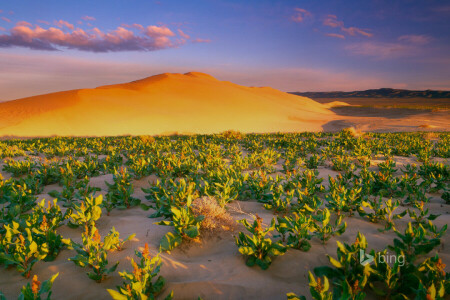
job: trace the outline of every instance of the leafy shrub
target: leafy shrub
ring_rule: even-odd
[[[286,252],[287,248],[283,246],[281,241],[273,242],[270,238],[266,238],[267,234],[275,229],[275,219],[272,219],[271,224],[268,228],[264,229],[262,227],[262,219],[256,215],[256,218],[251,225],[246,219],[239,220],[252,235],[247,235],[242,232],[239,232],[237,237],[235,237],[236,243],[239,247],[239,252],[246,257],[246,264],[249,266],[257,265],[264,270],[268,268],[272,262],[272,258],[278,256],[282,255]]]
[[[117,286],[118,291],[107,289],[112,298],[116,300],[135,299],[143,300],[144,299],[154,299],[162,290],[166,280],[161,276],[159,274],[162,263],[159,254],[153,257],[150,256],[148,245],[146,242],[143,252],[135,251],[136,256],[140,258],[140,262],[136,263],[132,257],[131,264],[133,267],[133,271],[129,272],[123,271],[118,274],[124,279],[122,286]],[[173,293],[164,299],[172,299]]]

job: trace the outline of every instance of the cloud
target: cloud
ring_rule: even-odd
[[[401,36],[397,39],[400,41],[406,42],[411,44],[422,45],[428,44],[433,39],[429,36],[423,35],[404,35],[402,36]]]
[[[335,28],[338,27],[343,27],[344,25],[345,24],[341,21],[338,21],[336,15],[328,15],[323,22],[323,25]]]
[[[24,21],[20,21],[16,23],[16,26],[33,26],[28,22]]]
[[[1,19],[9,23],[11,22],[11,20],[5,17],[1,17]]]
[[[45,24],[46,25],[50,25],[50,22],[43,20],[37,20],[37,23]]]
[[[0,27],[0,31],[6,31],[6,28],[2,27]]]
[[[359,34],[367,37],[371,37],[374,35],[370,33],[361,29],[354,27],[347,27],[349,28],[342,27],[341,30],[349,34],[349,35],[356,36],[354,35]]]
[[[54,21],[54,25],[55,25],[61,28],[66,27],[69,29],[73,30],[74,29],[74,25],[68,22],[63,20],[58,20],[60,21]],[[31,27],[31,24],[30,25]]]
[[[209,39],[195,38],[197,39],[193,39],[192,42],[193,43],[209,43],[212,41]]]
[[[189,39],[190,37],[190,36],[186,34],[180,29],[178,29],[179,35],[185,39]]]
[[[345,36],[341,34],[332,33],[328,33],[324,35],[326,35],[326,36],[338,38],[343,39],[345,39]]]
[[[366,56],[382,59],[395,58],[411,56],[415,55],[417,53],[417,49],[414,47],[400,43],[369,42],[362,43],[357,43],[346,46],[346,49],[352,53],[357,55]]]
[[[86,21],[94,21],[97,19],[95,17],[89,16],[87,16],[87,15],[80,18]]]
[[[75,49],[84,51],[97,52],[138,51],[151,51],[180,46],[181,42],[171,40],[177,35],[166,26],[160,26],[152,25],[145,27],[139,24],[130,25],[130,29],[118,26],[115,30],[105,32],[97,28],[90,29],[86,31],[80,28],[75,29],[73,25],[63,20],[60,20],[55,23],[59,28],[54,27],[44,28],[37,25],[33,27],[30,23],[24,22],[20,22],[5,34],[0,34],[0,47],[25,47],[37,50],[58,50],[62,48]],[[61,28],[69,29],[64,31]]]
[[[374,35],[373,34],[364,29],[359,28],[355,27],[345,27],[343,21],[339,21],[336,15],[327,15],[323,22],[323,25],[326,26],[334,28],[338,28],[343,32],[349,35],[353,36],[360,35],[368,37],[372,37]]]
[[[300,8],[295,8],[294,11],[295,11],[295,15],[290,19],[295,22],[302,22],[306,19],[305,18],[311,17],[312,15],[310,12],[304,9]]]

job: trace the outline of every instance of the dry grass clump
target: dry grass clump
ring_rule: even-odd
[[[238,140],[243,138],[244,136],[244,134],[238,131],[233,130],[229,130],[222,133],[223,137],[226,138],[238,139]]]
[[[437,126],[432,125],[428,124],[423,124],[418,126],[421,128],[436,128]]]
[[[212,233],[227,231],[235,231],[236,223],[226,209],[218,205],[217,201],[212,197],[205,197],[196,199],[193,203],[191,207],[193,212],[196,216],[203,215],[204,219],[201,224],[201,230],[205,232]]]
[[[342,130],[345,131],[349,133],[352,137],[359,137],[363,135],[363,132],[361,130],[357,129],[356,128],[352,126],[353,127],[349,127]]]
[[[156,140],[155,139],[153,136],[147,135],[142,135],[138,137],[140,138],[142,142],[147,143],[152,143]]]

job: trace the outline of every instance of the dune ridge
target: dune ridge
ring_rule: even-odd
[[[183,133],[215,133],[231,129],[246,132],[270,132],[319,131],[335,114],[326,107],[308,98],[291,95],[269,87],[246,87],[225,81],[221,81],[207,74],[196,72],[190,72],[185,74],[165,73],[127,83],[103,86],[92,89],[83,89],[47,94],[0,103],[0,136],[28,137],[33,136],[84,136],[127,135]]]

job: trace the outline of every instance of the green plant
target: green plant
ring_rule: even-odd
[[[266,204],[264,204],[264,208],[271,210],[273,209],[275,213],[287,213],[291,204],[292,200],[293,199],[295,190],[293,190],[285,192],[283,186],[279,184],[273,191],[272,199],[266,201]]]
[[[298,249],[303,251],[307,251],[311,248],[311,244],[308,242],[311,238],[310,232],[314,232],[313,222],[311,216],[307,216],[303,214],[294,212],[291,216],[279,217],[277,219],[277,225],[276,223],[275,228],[282,236],[283,243],[285,240],[286,234],[288,234],[287,241],[287,246],[291,248]]]
[[[358,211],[362,201],[361,196],[361,188],[357,189],[358,188],[347,189],[344,185],[334,186],[330,186],[331,190],[331,193],[325,196],[327,202],[326,206],[337,213],[338,217],[343,212],[348,212],[350,217],[353,215],[354,211]]]
[[[399,219],[405,216],[407,212],[406,210],[398,214],[394,214],[394,212],[400,204],[398,200],[394,201],[390,199],[384,202],[381,196],[362,202],[362,206],[373,211],[369,212],[366,212],[362,209],[359,210],[359,214],[364,217],[366,217],[372,222],[377,223],[383,219],[386,223],[385,228],[379,231],[386,231],[391,229],[396,230],[394,220]]]
[[[31,286],[28,282],[26,286],[23,286],[20,294],[18,298],[20,300],[38,300],[45,299],[49,300],[52,293],[51,289],[54,281],[58,276],[60,274],[58,273],[42,283],[39,281],[37,275],[34,275],[32,281]],[[0,291],[0,300],[7,300],[1,292]],[[42,298],[44,294],[48,294],[46,298]]]
[[[147,193],[146,199],[153,201],[154,205],[149,207],[157,211],[149,217],[153,218],[162,216],[166,218],[172,218],[172,213],[171,208],[174,206],[181,207],[193,201],[199,195],[196,189],[196,185],[193,181],[188,183],[183,179],[178,181],[170,180],[157,181],[157,184],[147,189],[142,188],[142,192]]]
[[[235,237],[236,243],[239,247],[239,252],[246,257],[246,264],[249,266],[257,265],[264,270],[268,268],[272,262],[272,258],[278,256],[283,255],[288,249],[283,245],[281,241],[273,242],[270,238],[266,238],[267,234],[275,229],[275,218],[271,220],[271,225],[265,229],[262,228],[262,219],[256,215],[256,218],[251,225],[246,219],[239,220],[252,235],[247,235],[240,231],[237,237]]]
[[[329,210],[326,208],[318,211],[318,214],[312,216],[314,223],[313,227],[315,230],[314,235],[318,237],[324,244],[334,235],[340,235],[344,233],[347,226],[346,222],[342,223],[343,217],[342,215],[337,218],[334,223],[331,223],[331,215]]]
[[[118,170],[114,170],[113,179],[114,183],[112,184],[105,182],[108,187],[108,193],[106,197],[110,207],[114,207],[120,209],[126,209],[132,206],[140,205],[140,200],[136,198],[132,197],[134,190],[133,186],[131,182],[131,175],[127,172],[126,168],[121,168]]]
[[[83,200],[80,205],[74,205],[72,213],[70,214],[70,218],[68,224],[69,227],[75,228],[81,226],[86,226],[90,227],[95,226],[95,222],[101,217],[102,212],[101,207],[103,201],[103,197],[104,196],[100,195],[94,198],[92,197],[88,197]]]
[[[175,206],[171,208],[172,216],[172,221],[162,221],[155,223],[159,225],[173,226],[175,230],[175,233],[169,232],[161,239],[160,246],[161,250],[166,251],[171,251],[176,247],[185,239],[196,239],[200,234],[200,230],[201,222],[205,216],[195,216],[192,211],[190,207],[190,200],[185,207],[175,207]]]
[[[309,279],[310,293],[313,299],[316,300],[332,300],[333,298],[333,293],[329,291],[330,289],[330,285],[329,281],[327,277],[323,277],[323,284],[321,277],[314,278],[314,276],[310,271],[309,274]],[[287,295],[287,299],[290,300],[306,300],[306,296],[297,296],[296,294],[292,293],[288,293]]]
[[[32,234],[30,228],[25,228],[24,234],[22,234],[23,231],[19,229],[19,224],[13,221],[11,225],[5,225],[5,234],[1,235],[0,248],[0,263],[4,264],[6,267],[15,266],[18,271],[21,272],[21,275],[27,278],[30,276],[31,270],[35,263],[46,258],[48,251],[48,246],[46,243],[38,244]]]
[[[315,268],[314,271],[317,276],[325,276],[333,281],[334,288],[333,295],[339,299],[363,299],[366,295],[363,291],[369,280],[370,276],[374,271],[369,263],[360,263],[366,258],[361,256],[364,255],[367,247],[367,242],[365,236],[358,232],[355,242],[350,245],[337,242],[337,260],[328,255],[328,258],[333,267],[325,266]]]
[[[113,299],[118,300],[136,299],[137,300],[154,299],[162,290],[166,280],[161,276],[159,274],[162,263],[162,261],[159,254],[151,258],[147,242],[142,252],[135,251],[136,256],[140,258],[140,262],[136,263],[132,257],[131,264],[133,267],[133,272],[128,272],[124,271],[118,273],[124,280],[121,286],[117,286],[117,291],[109,289],[107,290]],[[164,299],[172,299],[173,293]]]
[[[116,269],[119,263],[117,261],[111,268],[107,268],[108,263],[107,256],[107,251],[121,247],[121,241],[116,237],[114,233],[111,233],[105,237],[103,242],[101,241],[101,237],[95,225],[90,228],[86,226],[85,231],[82,235],[82,244],[79,244],[70,240],[65,240],[70,249],[74,249],[77,253],[77,255],[68,259],[81,267],[91,267],[93,271],[87,272],[88,277],[98,282],[102,281],[105,277]]]

